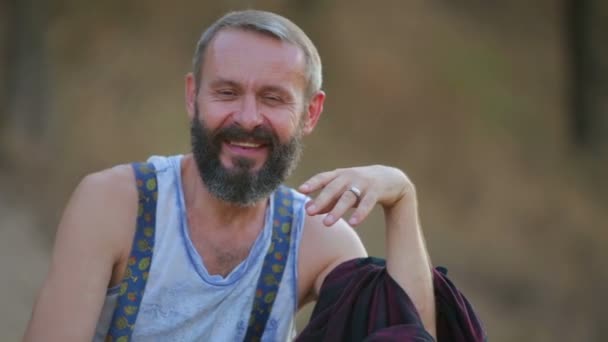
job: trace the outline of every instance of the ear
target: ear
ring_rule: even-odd
[[[318,91],[311,99],[308,104],[307,111],[304,119],[306,120],[303,130],[303,134],[306,135],[310,134],[314,129],[323,111],[324,102],[327,95],[322,91]]]
[[[197,96],[196,85],[195,79],[193,73],[188,73],[185,77],[185,102],[188,116],[191,121],[195,115],[195,105]]]

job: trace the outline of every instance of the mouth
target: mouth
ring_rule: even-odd
[[[263,147],[265,147],[267,144],[250,141],[227,141],[227,144],[233,147],[248,149],[257,149]]]
[[[267,154],[269,144],[264,142],[259,141],[245,140],[225,140],[224,143],[225,148],[229,154],[234,157],[238,157],[250,159],[255,160],[255,159],[264,158]]]

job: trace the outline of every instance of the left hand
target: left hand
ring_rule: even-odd
[[[354,227],[359,224],[369,215],[376,203],[382,205],[385,210],[390,208],[404,198],[415,199],[415,189],[413,184],[401,170],[391,167],[378,165],[360,167],[346,168],[317,174],[302,184],[298,189],[302,193],[309,195],[317,190],[321,190],[317,197],[306,204],[306,210],[309,215],[327,214],[323,221],[326,226],[331,226],[336,222],[351,208],[357,208],[347,222]],[[355,195],[356,189],[360,190],[360,196]]]

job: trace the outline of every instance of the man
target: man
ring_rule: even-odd
[[[321,62],[315,47],[304,33],[287,19],[267,12],[245,11],[231,13],[218,20],[202,36],[195,51],[193,72],[185,75],[186,108],[191,121],[192,153],[184,156],[151,157],[158,184],[154,254],[136,324],[132,327],[132,339],[146,341],[231,341],[245,339],[257,282],[266,252],[270,247],[275,190],[295,167],[301,150],[301,139],[313,131],[323,110],[325,95],[321,88]],[[352,226],[360,225],[377,203],[384,210],[386,226],[377,233],[387,235],[387,272],[411,298],[426,330],[434,336],[436,321],[432,271],[418,219],[415,187],[401,170],[385,166],[373,166],[339,169],[318,174],[290,192],[292,197],[293,223],[283,277],[262,337],[263,341],[285,340],[293,337],[293,319],[298,308],[317,299],[327,275],[343,262],[368,255]],[[138,213],[138,193],[132,167],[123,165],[86,176],[78,186],[69,202],[59,225],[49,273],[37,300],[25,337],[25,341],[73,341],[102,340],[106,337],[119,290],[129,264]],[[347,221],[341,219],[349,208],[356,208]],[[316,199],[305,197],[317,192]]]

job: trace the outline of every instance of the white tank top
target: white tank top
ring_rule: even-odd
[[[270,199],[265,218],[265,225],[253,245],[247,258],[225,277],[209,274],[204,265],[189,236],[181,177],[181,155],[168,157],[151,157],[148,161],[153,163],[157,169],[158,193],[154,252],[149,276],[132,337],[134,341],[242,341],[246,333],[255,290],[265,256],[271,241],[273,210],[273,195]],[[304,207],[307,197],[291,189],[293,195],[294,217],[291,244],[281,284],[261,341],[285,341],[295,338],[294,319],[297,309],[297,258],[305,216]],[[119,286],[108,290],[100,318],[97,325],[94,341],[103,341],[107,333],[117,299]]]

